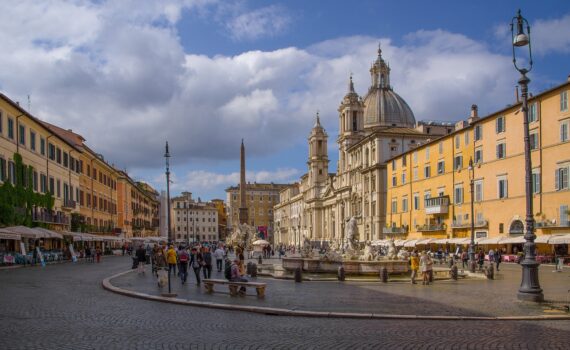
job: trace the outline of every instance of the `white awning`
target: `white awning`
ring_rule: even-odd
[[[395,246],[404,246],[404,245],[407,241],[408,240],[403,240],[399,239],[394,241]]]
[[[388,246],[390,244],[390,240],[374,240],[376,241],[372,241],[371,244],[373,246]]]
[[[553,245],[556,244],[570,244],[570,234],[564,234],[566,235],[555,236],[557,237],[552,237],[548,242],[548,243]]]
[[[415,247],[417,242],[419,241],[417,240],[413,239],[415,240],[410,240],[404,241],[406,242],[402,245],[405,247]]]
[[[470,238],[453,238],[448,241],[448,243],[453,244],[460,245],[465,244],[469,244],[470,242]]]
[[[0,239],[7,240],[21,240],[21,235],[17,234],[18,233],[13,233],[9,231],[2,229],[0,229]]]
[[[430,238],[426,238],[424,239],[420,239],[416,241],[415,245],[427,245],[433,243],[434,243],[435,239]]]
[[[432,242],[432,243],[437,244],[445,244],[449,242],[449,244],[451,240],[447,238],[443,238],[441,239],[437,239]]]
[[[525,242],[525,240],[523,236],[518,236],[514,237],[510,237],[500,241],[500,244],[520,244]]]
[[[505,238],[504,236],[496,236],[498,237],[485,238],[477,240],[476,238],[476,242],[477,244],[486,245],[493,245],[502,244],[502,240],[506,239]]]
[[[8,227],[4,228],[4,230],[21,235],[21,237],[37,239],[44,238],[50,238],[50,235],[39,231],[34,230],[28,227],[22,226],[11,226],[13,227]]]
[[[49,236],[50,237],[45,237],[48,238],[63,239],[63,235],[61,233],[50,230],[40,227],[34,227],[36,228],[32,228],[32,230],[41,232]]]

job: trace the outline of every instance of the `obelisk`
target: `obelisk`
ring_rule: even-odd
[[[239,224],[248,224],[248,211],[246,199],[246,187],[245,164],[245,149],[243,140],[242,138],[240,153],[240,197],[239,220]]]

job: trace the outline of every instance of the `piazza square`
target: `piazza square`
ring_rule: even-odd
[[[570,72],[568,68],[570,5],[508,1],[493,5],[444,2],[437,4],[360,1],[352,5],[332,0],[325,8],[317,3],[233,1],[177,1],[165,2],[56,1],[45,4],[26,1],[4,5],[0,86],[0,349],[568,349],[570,342],[570,139]]]

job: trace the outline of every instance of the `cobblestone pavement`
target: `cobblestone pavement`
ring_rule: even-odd
[[[129,257],[106,258],[101,264],[62,264],[39,268],[26,268],[0,271],[0,349],[376,349],[380,348],[399,349],[434,349],[438,348],[461,349],[567,349],[570,342],[570,321],[514,322],[478,321],[426,321],[326,319],[282,317],[182,306],[141,300],[111,293],[102,289],[101,279],[125,270],[131,260]],[[321,290],[321,298],[327,298],[327,290]]]
[[[268,283],[265,299],[259,299],[255,297],[237,298],[230,297],[226,286],[215,286],[215,294],[207,294],[203,286],[197,286],[193,271],[189,274],[189,278],[186,285],[182,285],[179,278],[172,278],[171,284],[173,292],[177,293],[179,298],[197,301],[303,310],[333,312],[354,312],[363,313],[462,316],[519,316],[552,314],[557,312],[549,306],[531,303],[522,303],[517,300],[516,293],[520,284],[520,265],[513,264],[500,267],[495,280],[475,279],[452,281],[437,281],[432,285],[424,286],[419,283],[413,286],[408,282],[397,282],[384,284],[379,282],[311,282],[295,283],[290,280],[278,280],[270,278],[257,278],[256,281]],[[570,287],[570,268],[561,273],[553,273],[550,266],[542,266],[540,270],[540,280],[547,300],[566,301]],[[114,286],[125,289],[155,295],[167,290],[167,288],[158,289],[156,280],[151,274],[139,275],[135,273],[130,273],[111,280]],[[213,271],[212,277],[223,279],[223,272]],[[255,290],[250,290],[249,294],[255,295]]]

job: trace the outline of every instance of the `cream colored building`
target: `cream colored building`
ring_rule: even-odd
[[[172,223],[176,242],[215,241],[219,241],[219,222],[218,209],[214,203],[201,202],[201,200],[195,201],[192,197],[192,193],[188,192],[184,192],[179,196],[171,199]]]
[[[402,98],[394,92],[390,84],[390,68],[383,58],[379,49],[377,59],[370,69],[371,84],[365,97],[361,98],[356,92],[351,77],[348,86],[348,90],[339,107],[339,134],[336,140],[339,154],[336,173],[329,173],[327,147],[328,137],[317,115],[316,122],[308,138],[309,150],[307,173],[301,177],[300,182],[280,192],[280,201],[275,207],[276,243],[300,245],[305,238],[316,243],[334,240],[339,242],[344,240],[345,222],[352,217],[357,218],[359,240],[374,240],[383,237],[382,229],[385,225],[386,201],[386,160],[414,148],[419,144],[449,132],[454,126],[435,122],[417,124],[412,110]]]
[[[261,183],[246,183],[246,203],[248,210],[248,220],[250,225],[256,227],[258,230],[267,232],[269,240],[273,236],[274,228],[274,212],[273,208],[279,201],[279,192],[290,185],[284,184],[277,184],[271,183],[267,184]],[[240,191],[239,186],[234,186],[226,189],[227,217],[227,227],[232,228],[235,224],[239,223]]]
[[[34,208],[32,215],[33,222],[37,224],[46,224],[53,230],[66,231],[70,229],[70,214],[79,212],[79,207],[76,202],[79,194],[79,159],[82,149],[74,144],[59,136],[48,128],[46,124],[23,109],[18,103],[11,100],[6,95],[0,94],[0,182],[9,181],[15,183],[16,172],[14,158],[15,153],[20,154],[24,165],[33,167],[32,174],[32,188],[35,193],[52,193],[54,200],[54,206],[51,212],[42,208]]]
[[[388,163],[388,202],[385,231],[387,235],[399,238],[454,238],[469,237],[471,230],[471,206],[470,183],[472,175],[474,183],[474,211],[475,233],[477,238],[494,237],[520,237],[525,231],[525,173],[522,103],[518,102],[511,106],[481,118],[477,117],[475,108],[467,121],[458,123],[458,130],[448,135],[392,158]],[[529,99],[529,109],[534,215],[537,236],[570,233],[569,217],[570,195],[568,177],[570,169],[570,111],[567,106],[570,87],[569,81]],[[474,164],[471,173],[468,167],[471,158]]]

